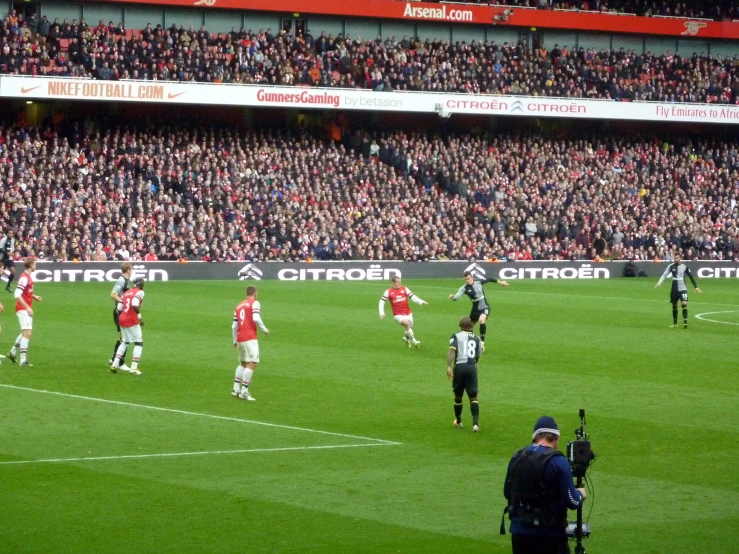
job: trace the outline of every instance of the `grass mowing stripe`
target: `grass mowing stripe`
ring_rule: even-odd
[[[496,295],[511,294],[530,295],[554,297],[585,298],[603,300],[622,300],[640,302],[656,302],[665,303],[665,299],[625,297],[621,296],[600,296],[575,294],[557,293],[537,292],[526,290],[513,290],[507,289],[503,292],[495,292],[496,296],[491,296],[492,302],[499,301],[502,297]],[[701,302],[690,300],[689,305],[711,305],[735,307],[739,307],[739,305],[721,303]],[[438,289],[449,290],[449,287],[445,287],[430,285],[416,285],[412,288],[419,289]]]
[[[213,455],[278,452],[291,451],[318,450],[346,448],[376,447],[383,446],[393,446],[400,443],[368,443],[363,444],[333,445],[312,446],[247,449],[169,453],[104,456],[48,459],[4,461],[0,461],[0,465],[16,465],[46,463],[59,463],[89,461],[126,460],[132,459],[161,458]]]
[[[0,387],[11,389],[52,395],[83,400],[113,404],[125,406],[201,417],[258,425],[270,427],[328,435],[370,441],[390,445],[399,445],[402,443],[381,439],[306,428],[257,421],[240,418],[195,412],[126,402],[85,396],[40,389],[36,389],[5,384],[0,384]]]

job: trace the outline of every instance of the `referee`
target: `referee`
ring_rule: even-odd
[[[0,257],[3,267],[3,276],[7,271],[8,275],[8,282],[6,287],[6,291],[11,292],[11,284],[15,277],[15,268],[13,258],[13,253],[15,252],[16,242],[13,229],[8,229],[6,236],[0,239]]]
[[[456,428],[463,428],[462,420],[463,396],[466,391],[470,404],[470,409],[473,420],[472,432],[479,432],[479,418],[477,362],[482,352],[482,340],[473,333],[474,323],[470,317],[462,317],[459,323],[461,331],[451,336],[447,359],[447,377],[452,380],[452,387],[454,395],[454,407],[455,419],[453,423]]]

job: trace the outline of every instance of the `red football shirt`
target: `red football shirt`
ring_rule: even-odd
[[[250,340],[257,340],[257,326],[253,318],[255,314],[260,314],[260,303],[255,299],[249,299],[247,298],[237,305],[234,314],[234,320],[237,324],[237,342],[246,342]]]
[[[122,302],[123,308],[119,317],[119,323],[120,327],[125,328],[133,327],[139,325],[139,316],[134,309],[135,304],[140,307],[142,305],[144,297],[144,293],[141,289],[133,288],[125,292],[122,298]]]
[[[24,272],[18,280],[17,289],[22,291],[21,297],[30,308],[32,308],[33,296],[33,289],[34,285],[32,277],[28,272]],[[19,301],[16,301],[15,312],[26,311],[26,310]]]
[[[393,288],[388,289],[383,296],[386,301],[390,301],[393,315],[396,316],[406,316],[411,314],[411,310],[408,302],[409,298],[413,297],[413,293],[405,287],[401,287],[397,289]]]

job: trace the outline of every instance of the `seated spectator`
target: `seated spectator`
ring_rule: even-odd
[[[206,261],[246,260],[519,259],[668,259],[676,249],[684,250],[686,259],[731,259],[739,249],[737,190],[739,183],[739,143],[709,138],[690,140],[678,136],[663,145],[653,137],[600,136],[592,140],[547,138],[535,135],[450,135],[444,138],[432,134],[395,132],[347,133],[340,142],[273,130],[246,133],[226,128],[159,126],[153,134],[150,125],[117,127],[90,120],[65,123],[57,132],[50,128],[0,127],[0,219],[17,231],[19,256],[31,255],[64,261],[92,259]]]
[[[254,32],[232,30],[230,34],[212,34],[202,27],[199,31],[173,26],[168,29],[147,25],[140,35],[128,39],[121,23],[115,29],[101,21],[91,29],[84,20],[39,22],[37,33],[12,13],[0,23],[0,72],[19,74],[51,74],[107,80],[131,79],[308,86],[363,88],[379,91],[429,91],[447,93],[524,95],[615,100],[739,104],[739,77],[734,59],[697,52],[685,56],[668,51],[663,54],[639,53],[621,48],[606,50],[555,44],[552,49],[530,50],[517,44],[471,41],[456,42],[389,37],[366,41],[356,37],[321,33],[315,42],[309,32],[299,38],[283,32],[275,36],[270,30]]]

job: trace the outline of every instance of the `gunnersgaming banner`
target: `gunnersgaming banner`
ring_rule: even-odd
[[[249,280],[310,281],[387,281],[395,275],[410,279],[459,278],[464,271],[470,271],[478,278],[495,278],[508,280],[529,279],[608,279],[626,276],[627,262],[509,262],[499,263],[454,261],[446,262],[422,262],[416,263],[387,261],[373,262],[361,261],[357,262],[330,262],[296,263],[268,262],[259,263],[243,262],[210,263],[206,262],[133,262],[133,275],[152,281],[187,280]],[[36,282],[99,282],[114,281],[120,275],[120,262],[101,262],[69,263],[40,262],[33,276]],[[739,278],[739,262],[686,262],[697,279],[714,278]],[[665,269],[668,263],[635,262],[636,274],[645,277],[658,278]]]

